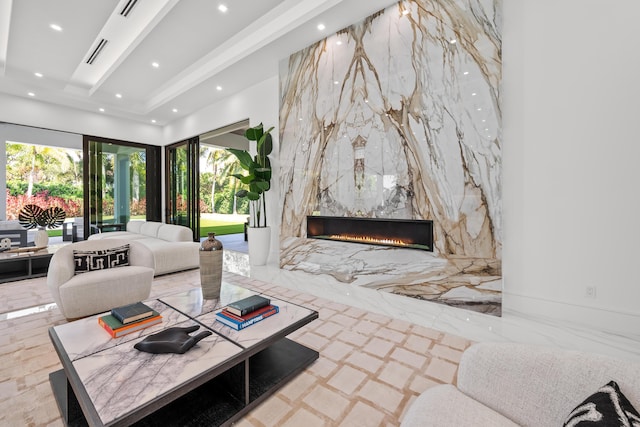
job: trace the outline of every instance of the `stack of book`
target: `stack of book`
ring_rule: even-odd
[[[279,308],[271,303],[270,299],[258,295],[254,295],[230,304],[216,314],[216,320],[237,330],[241,330],[279,312]]]
[[[141,302],[137,302],[129,305],[113,308],[109,314],[98,318],[98,323],[114,338],[120,337],[147,327],[160,323],[162,319],[161,315],[157,312]]]

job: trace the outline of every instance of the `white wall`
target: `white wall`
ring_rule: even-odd
[[[640,282],[636,272],[640,257],[640,227],[637,219],[640,203],[638,184],[640,98],[640,37],[637,32],[637,18],[640,14],[640,2],[619,0],[608,2],[600,0],[541,0],[533,2],[504,2],[503,62],[504,176],[504,258],[504,311],[537,314],[593,326],[599,329],[639,334],[640,320]],[[595,287],[596,298],[586,298],[586,287]]]
[[[162,138],[162,127],[128,120],[120,119],[97,113],[93,113],[22,98],[4,94],[0,94],[0,121],[10,123],[33,126],[39,128],[61,130],[74,133],[91,135],[155,145],[164,145],[165,141]]]

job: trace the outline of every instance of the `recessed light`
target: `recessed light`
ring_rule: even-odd
[[[156,120],[154,119],[151,120],[152,123],[156,123]]]
[[[178,109],[174,108],[171,110],[175,113],[179,112],[178,111]]]
[[[451,45],[452,44],[455,44],[457,41],[454,39],[450,40]]]
[[[27,94],[31,97],[34,97],[35,95],[35,93],[31,92],[30,92]]]
[[[101,112],[105,112],[105,109],[103,108],[99,108],[100,113]]]
[[[467,71],[466,71],[462,74],[467,75],[470,73]]]
[[[334,81],[334,85],[338,85],[339,83],[339,81]]]
[[[60,25],[56,24],[50,24],[50,28],[56,31],[60,32],[62,31],[62,27]]]
[[[477,108],[477,111],[481,111],[482,109],[481,108]]]
[[[404,9],[402,12],[402,15],[406,15],[409,14],[409,10],[408,9]]]
[[[341,45],[342,43],[343,42],[339,40],[335,43],[338,45]]]
[[[38,72],[35,72],[34,75],[39,78],[42,78],[43,76],[43,74]]]
[[[116,93],[115,96],[117,98],[122,98],[122,94],[118,93]]]
[[[472,92],[472,96],[476,96],[478,94],[474,92],[473,94]]]
[[[218,85],[217,87],[216,85],[216,90],[221,91],[222,89],[222,87]]]
[[[227,12],[228,8],[226,5],[222,4],[221,3],[218,7],[218,10],[224,13]]]
[[[151,63],[152,67],[157,68],[159,68],[159,63],[157,62],[153,62]]]
[[[317,29],[321,31],[325,29],[326,28],[324,24],[320,23],[322,24],[318,24],[317,27]]]

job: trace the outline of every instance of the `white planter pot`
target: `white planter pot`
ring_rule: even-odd
[[[38,229],[35,234],[34,237],[34,243],[36,247],[43,247],[48,245],[49,237],[47,231],[44,229]]]
[[[252,265],[265,265],[269,254],[271,236],[270,238],[271,231],[270,227],[248,227],[248,240],[249,262]]]

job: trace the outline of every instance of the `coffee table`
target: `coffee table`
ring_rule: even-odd
[[[114,339],[100,327],[95,316],[50,328],[49,334],[64,368],[50,374],[50,380],[58,406],[67,425],[115,426],[136,425],[188,426],[193,425],[228,425],[237,420],[273,393],[318,358],[318,352],[290,340],[286,336],[317,318],[316,311],[266,295],[281,309],[279,313],[240,331],[236,331],[214,320],[216,311],[233,301],[258,293],[224,282],[218,300],[203,300],[200,287],[144,302],[163,316],[163,323]],[[152,354],[138,351],[132,347],[146,336],[170,327],[185,327],[199,325],[199,331],[208,330],[214,332],[184,354]]]
[[[28,247],[18,248],[21,252],[14,252],[8,251],[0,253],[0,283],[19,280],[46,276],[51,258],[56,251],[65,244],[60,244],[56,245],[51,245],[41,249],[37,250]]]

